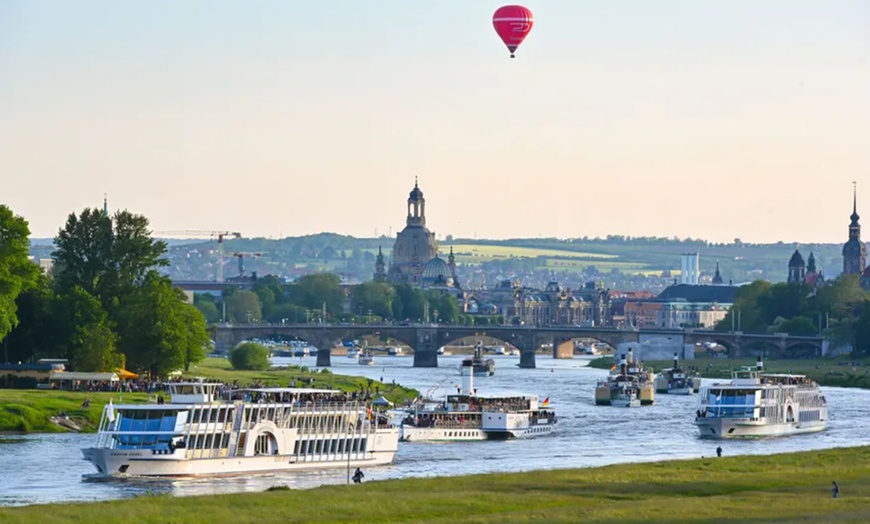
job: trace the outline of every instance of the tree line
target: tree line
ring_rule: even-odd
[[[405,284],[394,284],[371,281],[353,286],[349,293],[345,291],[337,274],[323,272],[305,275],[290,283],[272,275],[257,278],[250,290],[228,288],[220,297],[204,294],[196,294],[194,303],[209,322],[226,322],[239,324],[254,323],[351,322],[403,321],[416,322],[427,321],[471,325],[487,325],[499,319],[464,314],[457,298],[451,294],[436,290],[425,290]]]
[[[148,219],[125,210],[109,215],[101,210],[88,208],[78,214],[72,213],[54,239],[53,268],[46,273],[28,259],[29,229],[26,220],[0,204],[0,336],[6,362],[34,362],[41,358],[67,358],[78,371],[113,371],[121,367],[162,377],[175,370],[184,369],[207,356],[209,341],[205,319],[198,309],[186,302],[186,297],[158,270],[168,265],[165,242],[151,238]]]
[[[870,355],[870,294],[861,288],[858,275],[842,275],[828,284],[817,288],[803,283],[773,283],[758,280],[739,288],[736,292],[733,306],[715,329],[720,331],[740,330],[746,332],[784,333],[810,336],[822,333],[837,345],[851,344],[855,355]]]

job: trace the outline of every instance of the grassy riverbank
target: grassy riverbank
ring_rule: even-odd
[[[69,431],[51,422],[52,417],[63,411],[86,432],[96,431],[104,405],[112,398],[115,403],[119,403],[119,393],[90,393],[50,390],[26,390],[0,389],[0,432],[44,433]],[[351,392],[370,388],[373,394],[377,392],[397,404],[416,397],[418,391],[389,383],[385,384],[373,380],[371,387],[365,378],[316,372],[296,367],[263,371],[236,371],[231,369],[229,361],[225,359],[209,358],[200,363],[186,378],[196,376],[231,383],[237,380],[241,386],[258,380],[266,385],[287,387],[294,379],[299,387],[333,388]],[[139,403],[148,401],[145,393],[123,393],[124,403]],[[90,399],[90,407],[81,407],[85,399]]]
[[[870,521],[870,448],[865,447],[765,456],[749,456],[621,465],[597,468],[369,482],[359,486],[327,486],[311,490],[278,490],[261,493],[182,498],[148,496],[119,501],[0,509],[0,521],[11,524],[34,522],[51,515],[52,522],[198,523],[231,522],[235,524],[278,522],[493,522],[617,522],[622,523],[789,522],[837,523]],[[829,491],[833,479],[841,485],[841,498],[833,500]],[[377,478],[379,469],[367,470],[368,478]]]
[[[799,359],[765,360],[765,371],[772,373],[789,373],[804,374],[824,386],[870,388],[870,359],[860,359],[849,357]],[[686,364],[695,366],[705,378],[730,378],[732,370],[747,366],[755,367],[755,358],[735,359],[724,359],[699,356],[693,361],[685,361]],[[590,360],[589,366],[600,369],[610,369],[614,362],[612,355]],[[644,364],[658,371],[672,366],[672,359],[661,361],[644,361]],[[857,362],[858,366],[846,365]]]

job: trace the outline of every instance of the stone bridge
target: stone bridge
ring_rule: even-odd
[[[210,327],[217,352],[225,353],[239,343],[252,338],[267,338],[278,335],[303,340],[317,348],[317,367],[331,366],[331,349],[345,340],[352,340],[371,335],[394,339],[410,347],[414,352],[414,367],[438,367],[437,349],[466,337],[491,337],[516,347],[521,351],[520,368],[535,368],[535,351],[543,345],[551,346],[555,358],[570,358],[573,354],[573,340],[580,338],[594,339],[606,343],[615,348],[621,343],[641,342],[658,338],[686,344],[714,342],[725,347],[730,358],[760,355],[775,358],[797,358],[824,355],[827,350],[827,341],[821,336],[791,336],[787,334],[747,334],[740,332],[715,332],[707,330],[594,328],[565,326],[551,327],[527,326],[455,326],[431,324],[397,325],[263,324],[249,325],[233,325],[217,324]]]

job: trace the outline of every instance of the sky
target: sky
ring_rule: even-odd
[[[417,176],[427,201],[427,224],[439,236],[487,238],[604,236],[609,234],[691,237],[712,240],[838,242],[846,240],[854,181],[858,181],[858,207],[870,225],[870,27],[870,3],[865,0],[706,0],[547,0],[523,2],[535,15],[534,27],[512,60],[491,26],[492,12],[503,3],[478,0],[278,1],[3,0],[0,4],[0,202],[28,220],[34,237],[53,237],[71,212],[101,205],[105,192],[111,209],[125,209],[148,216],[154,231],[225,230],[276,238],[328,231],[357,236],[394,235],[404,226],[407,198]]]

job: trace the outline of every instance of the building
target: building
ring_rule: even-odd
[[[716,266],[715,273],[712,279],[712,284],[715,285],[719,285],[723,284],[723,279],[720,272],[719,262],[717,260]]]
[[[459,288],[456,272],[455,261],[452,250],[446,262],[438,256],[438,248],[434,233],[426,227],[425,200],[423,193],[415,179],[415,185],[409,195],[407,202],[406,227],[397,236],[392,253],[392,259],[387,269],[382,251],[379,249],[374,276],[375,281],[387,281],[398,284],[408,284],[421,287]]]
[[[806,266],[803,258],[798,249],[796,248],[788,263],[788,272],[787,283],[803,283],[806,275]]]
[[[465,294],[465,312],[471,314],[502,316],[507,323],[543,326],[579,325],[591,326],[606,325],[610,323],[610,312],[609,291],[592,283],[587,283],[583,288],[576,290],[566,289],[557,281],[549,282],[543,290],[521,286],[518,281],[502,280],[495,288],[475,290]]]
[[[867,256],[866,247],[861,238],[861,233],[859,221],[859,216],[857,213],[857,204],[856,189],[853,185],[853,211],[850,217],[851,221],[848,230],[849,237],[842,250],[843,262],[843,273],[862,275],[865,269]]]
[[[700,272],[699,255],[698,253],[684,253],[681,258],[681,283],[689,285],[698,285],[699,283]]]
[[[658,295],[656,302],[661,304],[657,311],[656,323],[657,327],[669,329],[682,328],[713,328],[715,324],[724,319],[728,311],[733,304],[738,286],[728,285],[695,285],[675,284],[665,289]]]

